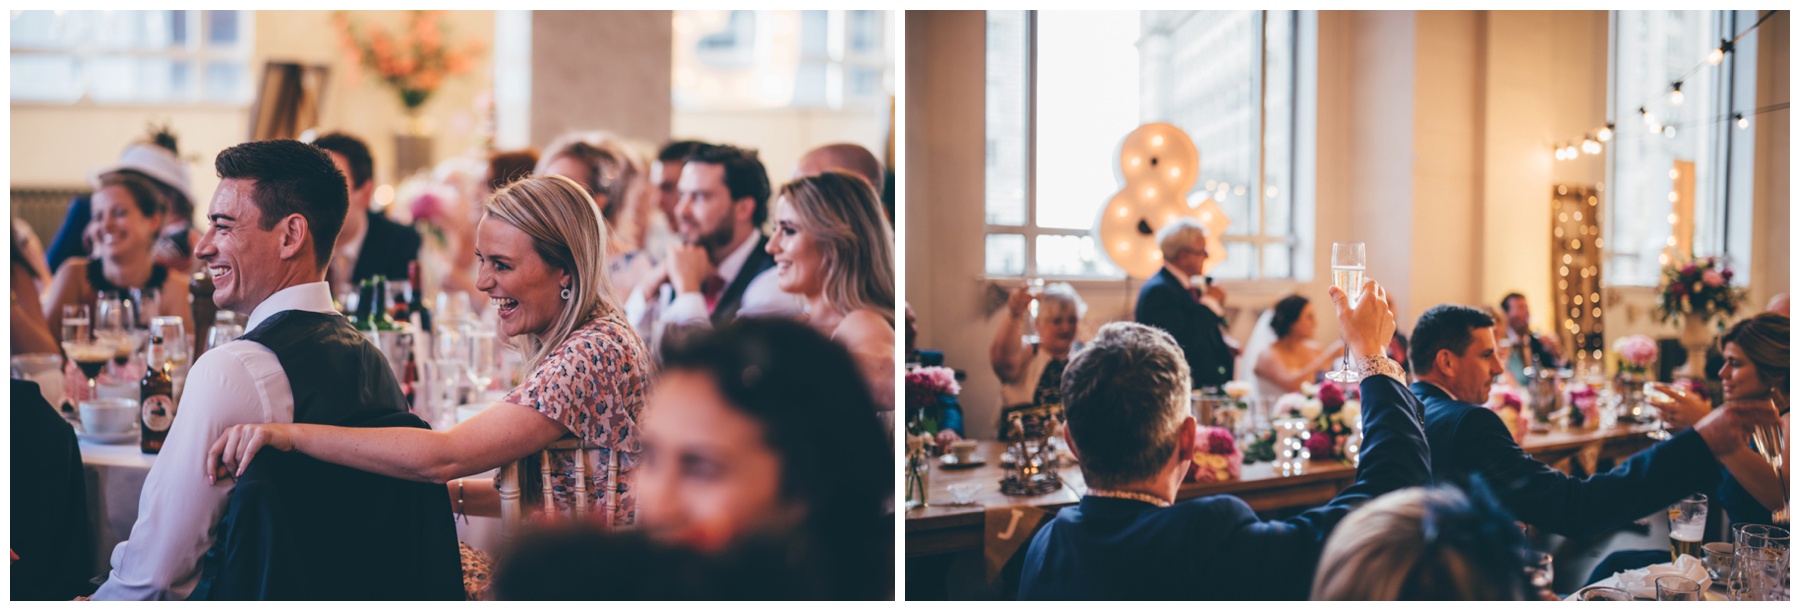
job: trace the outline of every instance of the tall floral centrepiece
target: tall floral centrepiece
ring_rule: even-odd
[[[1706,328],[1709,323],[1721,331],[1727,319],[1735,315],[1747,292],[1729,285],[1734,272],[1716,257],[1702,257],[1686,261],[1675,261],[1663,268],[1661,281],[1658,287],[1657,312],[1663,323],[1676,322],[1680,328],[1682,346],[1688,350],[1688,375],[1701,375],[1699,368],[1704,365],[1705,350],[1711,338]]]
[[[450,76],[465,74],[471,70],[475,60],[486,48],[480,40],[470,40],[455,48],[445,38],[445,29],[441,24],[445,11],[411,11],[405,30],[391,34],[379,24],[359,24],[343,11],[337,11],[331,20],[339,28],[340,42],[351,63],[373,72],[383,81],[395,89],[409,117],[416,117],[419,107],[426,103]]]

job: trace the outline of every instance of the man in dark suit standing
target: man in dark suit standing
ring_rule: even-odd
[[[420,235],[412,227],[389,220],[385,215],[371,211],[370,206],[374,189],[372,159],[368,148],[360,139],[337,131],[320,137],[312,143],[327,152],[338,170],[344,174],[349,194],[350,207],[341,232],[337,238],[328,278],[335,296],[354,291],[359,282],[379,274],[395,282],[408,278],[408,265],[417,259],[422,242]]]
[[[1174,337],[1184,354],[1192,375],[1193,388],[1217,387],[1232,379],[1238,347],[1227,334],[1223,311],[1226,293],[1218,286],[1196,287],[1191,279],[1202,274],[1208,254],[1205,230],[1193,219],[1181,218],[1158,231],[1157,238],[1164,257],[1165,267],[1142,286],[1135,309],[1136,322],[1163,329]]]
[[[1466,486],[1471,476],[1480,473],[1506,508],[1521,521],[1566,536],[1582,536],[1617,527],[1664,508],[1691,493],[1715,490],[1722,473],[1713,455],[1741,448],[1748,426],[1755,421],[1777,422],[1774,412],[1740,408],[1718,409],[1694,427],[1627,459],[1612,470],[1579,480],[1533,459],[1516,444],[1498,414],[1475,403],[1486,400],[1493,380],[1503,369],[1497,354],[1493,319],[1482,310],[1460,305],[1441,305],[1424,312],[1414,330],[1410,358],[1418,380],[1411,389],[1425,404],[1425,429],[1430,441],[1433,471],[1438,480]]]
[[[672,328],[684,332],[724,325],[739,316],[794,317],[803,312],[799,297],[779,290],[772,257],[764,250],[769,239],[760,229],[769,216],[771,189],[768,175],[756,152],[732,146],[701,144],[686,158],[679,181],[680,199],[675,209],[676,230],[683,243],[671,247],[658,274],[634,290],[625,307],[629,319],[656,352]]]
[[[1332,528],[1359,503],[1393,490],[1430,483],[1429,452],[1419,422],[1420,405],[1404,386],[1398,364],[1382,355],[1395,327],[1385,292],[1371,280],[1362,287],[1366,297],[1351,311],[1341,290],[1330,288],[1348,349],[1364,376],[1361,382],[1365,443],[1355,482],[1326,505],[1282,521],[1261,521],[1247,504],[1235,497],[1221,495],[1175,501],[1198,440],[1196,422],[1187,412],[1190,374],[1175,342],[1167,333],[1141,324],[1118,322],[1104,326],[1089,347],[1073,356],[1061,384],[1067,420],[1064,435],[1077,455],[1088,490],[1078,505],[1064,509],[1034,537],[1024,559],[1018,598],[1039,600],[1102,599],[1200,600],[1224,598],[1307,599],[1318,554]]]
[[[1528,304],[1523,294],[1515,292],[1507,294],[1501,301],[1502,314],[1506,317],[1504,335],[1497,335],[1497,340],[1509,340],[1514,347],[1505,365],[1514,378],[1522,384],[1529,383],[1524,374],[1525,369],[1560,369],[1568,366],[1568,362],[1561,350],[1560,342],[1555,333],[1538,335],[1530,331],[1530,312]]]

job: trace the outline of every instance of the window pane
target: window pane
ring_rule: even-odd
[[[23,55],[13,54],[11,58],[11,99],[23,101],[74,101],[81,96],[81,63],[73,57],[60,55]]]
[[[829,11],[813,10],[811,11],[801,11],[801,20],[800,43],[801,52],[804,57],[811,57],[824,58],[829,56],[830,52],[828,48],[829,34]]]
[[[847,31],[848,53],[853,54],[879,52],[882,46],[883,34],[882,12],[861,10],[859,11],[847,11]]]
[[[1139,125],[1139,62],[1137,45],[1141,23],[1138,12],[1046,11],[1038,13],[1036,140],[1036,222],[1039,227],[1090,229],[1100,209],[1122,188],[1118,176],[1120,142]]]
[[[1272,235],[1289,235],[1293,233],[1291,206],[1284,198],[1291,195],[1294,148],[1294,93],[1296,78],[1294,66],[1295,16],[1294,11],[1268,11],[1265,26],[1266,38],[1264,42],[1266,82],[1263,104],[1268,119],[1264,122],[1263,154],[1268,158],[1264,165],[1261,197],[1262,233]],[[1265,260],[1264,275],[1271,275],[1270,268]],[[1285,271],[1275,277],[1288,277]]]
[[[203,15],[206,22],[207,43],[211,46],[236,46],[239,41],[239,23],[237,11],[204,11]]]
[[[244,101],[246,92],[245,83],[245,65],[239,62],[213,62],[207,64],[204,83],[204,98],[211,102],[231,103]]]
[[[1287,278],[1292,276],[1291,262],[1292,246],[1285,244],[1268,244],[1263,246],[1263,256],[1261,262],[1261,278]]]
[[[986,274],[991,275],[1023,275],[1025,271],[1025,236],[1016,234],[989,234],[986,240]]]
[[[827,63],[822,61],[807,61],[800,64],[795,74],[795,87],[791,103],[792,107],[823,107],[828,104],[827,93]]]
[[[1233,242],[1225,244],[1228,256],[1209,271],[1209,275],[1221,279],[1251,279],[1250,269],[1254,262],[1255,250],[1251,244],[1240,242]]]
[[[1255,235],[1258,227],[1254,194],[1258,191],[1261,53],[1258,11],[1147,11],[1144,16],[1144,76],[1142,86],[1146,121],[1167,121],[1185,130],[1195,143],[1201,154],[1200,178],[1195,188],[1216,200],[1231,220],[1227,235]],[[1287,163],[1283,158],[1270,158],[1270,166]],[[1282,116],[1271,110],[1271,118]]]
[[[1040,276],[1080,276],[1113,275],[1121,273],[1098,249],[1091,236],[1053,235],[1040,235],[1037,239],[1036,255],[1037,259],[1036,273]]]
[[[1709,213],[1717,204],[1713,185],[1720,166],[1715,154],[1720,148],[1709,145],[1716,136],[1715,127],[1730,125],[1703,120],[1730,111],[1716,105],[1712,78],[1689,78],[1683,83],[1684,103],[1676,107],[1658,93],[1685,73],[1718,42],[1713,32],[1713,13],[1708,11],[1618,11],[1615,88],[1617,128],[1607,152],[1615,167],[1604,198],[1612,208],[1607,246],[1607,283],[1626,285],[1656,285],[1662,260],[1670,251],[1672,205],[1669,196],[1676,181],[1671,172],[1676,161],[1694,161],[1695,237],[1707,236]],[[1655,133],[1639,111],[1637,104],[1655,97],[1645,108],[1658,124],[1679,123],[1679,128]],[[1717,247],[1696,244],[1697,252],[1717,252]]]
[[[1028,114],[1028,43],[1026,14],[1021,11],[987,11],[985,102],[986,139],[985,172],[985,200],[986,222],[991,225],[1017,226],[1026,223],[1027,140],[1029,136],[1025,124]]]

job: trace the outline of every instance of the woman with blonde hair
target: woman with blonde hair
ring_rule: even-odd
[[[655,267],[654,257],[643,248],[648,236],[651,217],[645,209],[651,203],[647,161],[635,149],[613,135],[598,131],[568,133],[551,143],[536,163],[533,175],[562,175],[581,185],[595,201],[614,238],[607,253],[612,286],[627,291],[648,277]],[[616,300],[623,299],[624,294],[608,294]]]
[[[893,235],[878,197],[865,179],[838,170],[790,181],[780,189],[774,216],[775,230],[765,249],[776,261],[777,285],[783,291],[803,298],[803,321],[850,349],[871,388],[877,405],[886,412],[893,409],[895,303]]]
[[[595,448],[591,463],[605,465],[613,452],[620,453],[619,477],[628,483],[639,452],[636,419],[644,404],[653,367],[646,348],[610,296],[604,254],[610,237],[595,202],[578,183],[557,175],[522,179],[496,193],[488,202],[476,233],[480,288],[498,309],[501,330],[524,355],[528,375],[499,401],[447,431],[404,428],[350,428],[297,424],[238,425],[226,430],[211,447],[209,473],[239,474],[261,447],[299,452],[320,460],[401,479],[447,483],[454,508],[486,516],[499,514],[499,496],[491,480],[470,483],[459,480],[533,455],[559,439],[572,436]],[[572,504],[573,460],[553,466],[559,480],[553,495],[558,508]],[[595,507],[613,486],[605,469],[592,469],[585,487]],[[635,519],[635,493],[624,484],[611,522],[630,525]],[[526,490],[523,499],[538,496]]]
[[[1522,533],[1507,514],[1483,494],[1467,495],[1452,487],[1420,488],[1414,487],[1385,494],[1349,514],[1333,530],[1322,551],[1312,586],[1312,600],[1394,601],[1399,600],[1536,600],[1546,596],[1533,588],[1526,575],[1528,547]]]

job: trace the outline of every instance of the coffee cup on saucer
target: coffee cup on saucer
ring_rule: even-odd
[[[949,448],[951,454],[958,463],[965,463],[970,462],[980,445],[978,441],[970,440],[959,440],[950,444]]]

